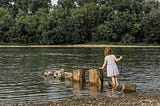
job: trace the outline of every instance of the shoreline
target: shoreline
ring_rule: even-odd
[[[102,95],[95,97],[85,96],[75,97],[71,97],[66,99],[54,101],[42,102],[29,102],[13,104],[12,106],[160,106],[160,94],[158,93],[146,93],[148,94],[144,94],[134,97],[110,97],[103,95],[102,97]]]
[[[101,44],[75,44],[73,45],[0,45],[0,48],[92,48],[96,47],[94,48],[99,47],[112,47],[127,48],[160,48],[160,46],[155,46],[151,45],[145,46],[129,45],[115,45]]]

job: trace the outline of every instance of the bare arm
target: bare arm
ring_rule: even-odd
[[[116,62],[120,61],[123,57],[124,56],[121,56],[118,58],[117,59],[115,55],[115,60]]]
[[[104,69],[105,65],[106,67],[107,61],[104,57],[104,62],[102,66],[101,68],[100,66],[100,69]]]

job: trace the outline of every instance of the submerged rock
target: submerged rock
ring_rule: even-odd
[[[127,84],[123,84],[122,91],[126,93],[135,92],[136,92],[136,89],[137,85],[132,83],[125,83]]]
[[[135,92],[136,92],[136,86],[137,88],[136,84],[130,83],[126,83],[121,86],[122,85],[120,85],[116,87],[113,86],[111,82],[106,82],[106,88],[108,89],[112,89],[112,88],[117,91],[122,92],[128,93]]]
[[[49,70],[51,71],[48,70],[44,72],[44,75],[45,79],[51,79],[52,78],[60,80],[67,80],[72,81],[73,79],[73,74],[70,72],[64,72],[64,69],[63,68],[59,70]]]

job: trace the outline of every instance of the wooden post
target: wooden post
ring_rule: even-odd
[[[85,70],[83,69],[74,69],[73,72],[73,81],[76,82],[85,82]]]
[[[89,84],[92,85],[98,85],[103,86],[103,70],[97,69],[89,69]]]

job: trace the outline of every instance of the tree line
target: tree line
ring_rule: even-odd
[[[0,0],[0,44],[76,44],[94,42],[117,43],[124,43],[128,44],[133,43],[149,43],[160,44],[160,2],[157,0],[58,0],[57,5],[52,5],[50,0]]]

